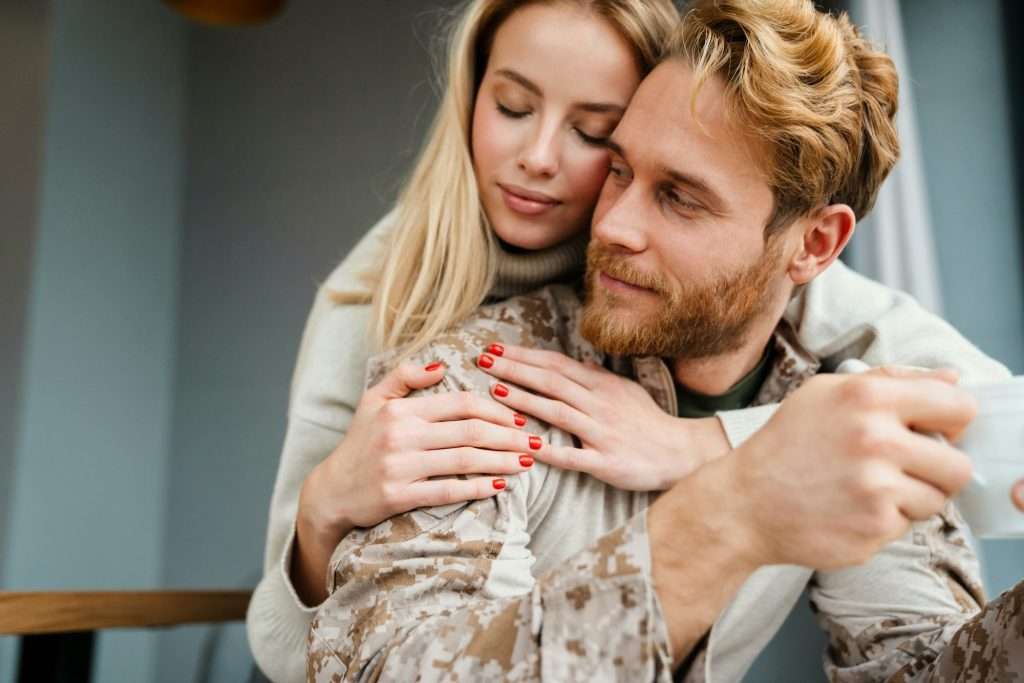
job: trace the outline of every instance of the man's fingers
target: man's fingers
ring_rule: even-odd
[[[977,410],[976,401],[969,393],[958,387],[927,375],[919,377],[889,378],[860,376],[849,380],[859,384],[851,386],[850,392],[856,402],[868,404],[864,407],[894,410],[901,421],[918,431],[936,433],[952,441],[958,437],[974,417]]]
[[[938,490],[948,497],[956,495],[970,480],[973,471],[970,459],[966,454],[944,442],[932,437],[908,431],[899,441],[894,454],[905,474]]]
[[[437,384],[444,376],[447,368],[441,362],[433,362],[425,366],[422,366],[407,362],[400,365],[385,375],[383,379],[369,390],[384,400],[405,397],[414,390],[421,389]]]
[[[1013,487],[1011,491],[1011,497],[1014,504],[1021,512],[1024,512],[1024,480],[1019,480]]]
[[[470,447],[462,447],[423,452],[419,464],[420,471],[418,478],[426,478],[446,475],[469,474],[487,474],[491,475],[508,474],[519,474],[529,470],[533,465],[535,457],[524,452],[512,452],[487,450]]]
[[[886,377],[900,379],[932,379],[944,382],[948,384],[956,384],[959,380],[959,372],[951,368],[944,368],[932,369],[909,366],[888,365],[870,369],[864,372],[864,375]]]
[[[912,521],[923,521],[942,511],[948,499],[946,493],[916,478],[906,478],[902,485],[902,495],[899,504],[900,512],[908,519]]]
[[[409,500],[410,508],[419,507],[435,507],[455,503],[482,499],[494,496],[506,488],[507,482],[504,477],[481,476],[464,479],[454,478],[429,480],[413,484],[410,488],[410,496]]]
[[[435,422],[477,418],[505,426],[523,426],[516,421],[516,415],[513,409],[502,405],[489,398],[470,391],[464,391],[425,396],[419,396],[407,399],[403,410],[410,414],[431,422]]]

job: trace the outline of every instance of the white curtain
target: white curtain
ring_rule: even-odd
[[[932,312],[942,314],[942,300],[937,261],[911,86],[911,79],[901,16],[899,0],[847,0],[850,16],[861,28],[868,38],[892,57],[900,77],[900,88],[897,126],[901,143],[901,158],[880,190],[874,209],[859,226],[853,240],[850,261],[856,270],[885,284],[910,293]]]

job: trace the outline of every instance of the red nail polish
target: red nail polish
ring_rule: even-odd
[[[522,467],[527,468],[532,466],[534,462],[533,457],[528,455],[523,455],[519,457],[519,461]]]
[[[499,383],[494,386],[494,392],[496,396],[501,397],[507,397],[509,393],[509,389],[504,385]]]
[[[526,422],[526,418],[523,416],[515,413],[514,418],[515,425],[520,427],[525,426]]]
[[[494,360],[492,356],[485,354],[481,354],[478,358],[478,366],[485,368],[489,368],[493,366]]]
[[[504,479],[494,479],[492,482],[493,487],[498,490],[502,490],[506,487],[506,483]]]
[[[531,450],[539,450],[542,446],[542,441],[540,437],[536,436],[529,436],[529,445]]]
[[[432,372],[444,366],[444,364],[440,362],[433,362],[423,368],[428,372]]]
[[[503,346],[499,344],[495,343],[490,345],[487,349],[488,353],[498,356],[503,356],[505,350]]]

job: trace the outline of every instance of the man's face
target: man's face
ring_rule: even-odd
[[[786,275],[786,234],[765,242],[763,231],[773,209],[773,195],[762,171],[764,147],[730,123],[725,114],[726,102],[721,81],[716,77],[703,84],[694,114],[690,104],[694,78],[688,64],[673,60],[659,66],[643,81],[611,139],[611,170],[595,210],[586,281],[587,294],[581,331],[598,347],[617,355],[657,355],[679,358],[706,358],[741,348],[754,321],[781,314],[780,305],[792,289]]]

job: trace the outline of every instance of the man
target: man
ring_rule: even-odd
[[[1005,619],[1021,612],[1024,590],[1016,590],[977,616],[984,598],[961,518],[946,501],[970,476],[963,454],[913,429],[954,436],[972,418],[972,404],[953,385],[933,378],[815,376],[825,358],[834,366],[844,350],[807,350],[815,331],[793,329],[802,307],[823,305],[798,290],[834,263],[895,160],[895,75],[887,57],[868,48],[847,24],[816,13],[809,1],[720,2],[692,8],[665,60],[643,83],[611,140],[612,172],[595,214],[584,308],[570,289],[556,287],[487,308],[422,355],[447,361],[450,370],[443,389],[489,389],[489,379],[467,359],[466,349],[497,341],[534,345],[611,365],[633,375],[669,413],[694,394],[721,395],[754,378],[755,405],[786,400],[768,424],[742,445],[747,434],[730,434],[736,450],[706,464],[659,496],[617,490],[578,472],[538,466],[494,499],[419,510],[349,535],[331,560],[333,593],[310,628],[310,680],[670,680],[739,680],[806,587],[832,642],[826,662],[833,681],[948,680],[966,671],[994,681],[1023,663],[1024,644]],[[998,376],[1002,372],[965,343],[937,351],[970,378]],[[901,349],[876,349],[876,360],[928,366],[935,358],[909,338]],[[552,446],[572,446],[572,436],[551,428],[545,435]],[[870,345],[869,333],[849,345]]]

